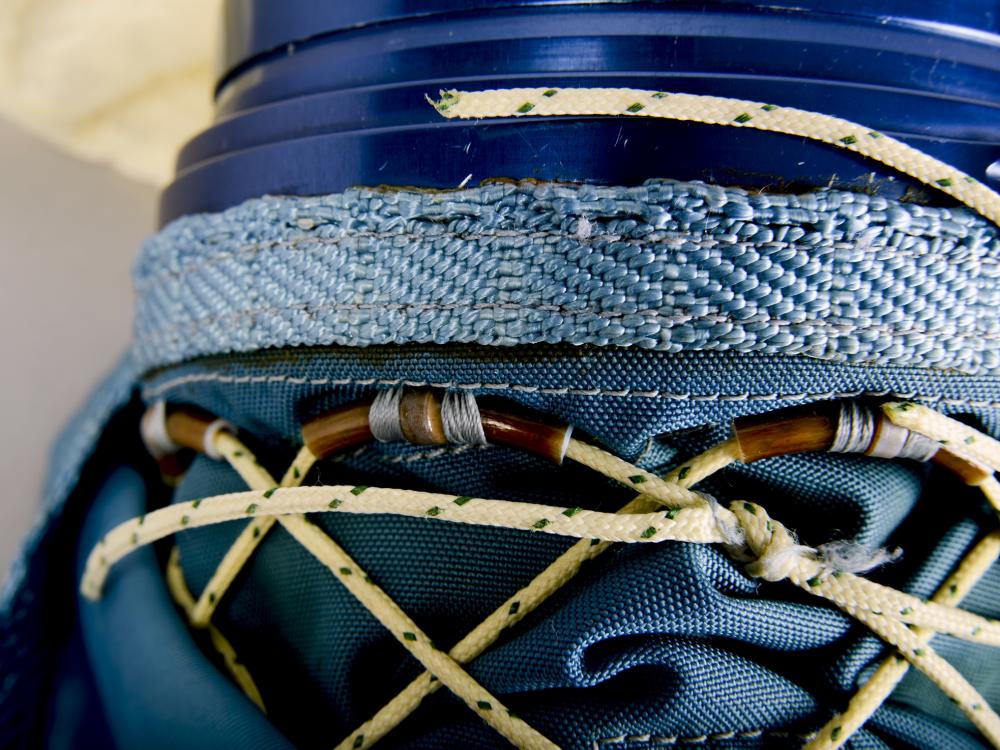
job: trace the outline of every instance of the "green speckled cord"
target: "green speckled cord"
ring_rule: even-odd
[[[573,440],[568,456],[643,493],[617,514],[369,487],[299,487],[316,458],[303,447],[279,487],[238,440],[224,432],[217,435],[216,447],[254,490],[176,505],[122,524],[107,535],[89,557],[81,589],[88,598],[98,598],[110,565],[133,549],[189,527],[252,517],[195,603],[185,588],[175,554],[169,571],[171,587],[195,626],[211,628],[210,617],[236,575],[276,521],[305,546],[429,669],[338,747],[368,748],[411,713],[426,696],[444,684],[513,744],[524,748],[555,746],[511,713],[461,668],[577,573],[581,565],[615,542],[656,543],[668,540],[725,544],[735,557],[748,563],[748,573],[772,580],[788,580],[811,593],[826,598],[870,628],[897,650],[856,694],[845,713],[833,717],[805,746],[811,750],[832,750],[843,745],[887,697],[912,663],[955,701],[995,747],[1000,748],[1000,719],[968,682],[926,644],[933,632],[945,632],[969,640],[1000,646],[1000,626],[955,608],[1000,554],[1000,532],[987,536],[966,558],[929,603],[851,575],[825,569],[810,549],[797,546],[793,536],[756,504],[740,501],[720,509],[687,488],[737,459],[732,443],[723,443],[661,479],[591,446]],[[394,513],[455,522],[494,525],[577,537],[581,539],[446,654],[436,649],[401,609],[333,541],[301,514],[312,512]],[[892,138],[846,120],[793,108],[726,98],[630,89],[573,89],[541,88],[443,93],[434,106],[446,118],[600,115],[654,117],[774,131],[816,140],[872,158],[945,192],[1000,225],[1000,196],[971,177]],[[922,406],[908,403],[885,405],[890,420],[939,442],[994,471],[1000,470],[1000,442]],[[1000,512],[1000,485],[992,474],[979,486],[993,506]],[[233,673],[249,695],[252,678]],[[215,629],[217,647],[226,641]]]
[[[480,119],[498,117],[592,116],[599,115],[661,118],[772,131],[823,142],[876,160],[950,195],[1000,225],[1000,195],[969,175],[893,138],[850,121],[824,114],[771,104],[721,97],[621,88],[520,88],[468,92],[462,91],[442,92],[439,99],[430,103],[446,118]]]
[[[269,524],[277,520],[366,606],[428,670],[371,720],[350,735],[339,747],[369,747],[410,713],[439,684],[444,684],[489,724],[519,748],[552,748],[553,744],[504,707],[499,700],[471,678],[461,667],[576,573],[583,561],[599,553],[611,542],[656,543],[667,540],[724,544],[735,558],[747,563],[747,573],[770,580],[786,580],[831,602],[869,627],[897,650],[841,716],[837,716],[810,741],[809,747],[839,747],[885,698],[909,661],[951,697],[995,746],[1000,748],[1000,719],[977,691],[927,644],[929,632],[942,632],[974,642],[1000,646],[1000,625],[954,607],[1000,553],[1000,535],[994,533],[972,551],[935,599],[928,602],[824,565],[812,549],[799,546],[790,532],[757,504],[739,500],[723,510],[687,487],[737,459],[733,442],[721,443],[662,479],[592,446],[573,440],[567,455],[628,486],[641,486],[643,493],[618,514],[525,503],[362,486],[297,487],[314,459],[304,448],[287,473],[285,486],[279,488],[244,445],[229,433],[219,432],[214,446],[254,490],[177,504],[124,523],[109,532],[90,555],[81,588],[87,598],[98,599],[110,566],[133,549],[187,528],[253,517],[240,539],[251,539],[250,546],[238,551],[239,539],[225,560],[246,560]],[[302,515],[309,512],[390,513],[577,537],[583,539],[507,602],[447,654],[437,649],[420,629],[334,541]],[[886,404],[888,418],[906,422],[908,428],[955,449],[995,471],[1000,465],[1000,442],[918,404]],[[996,479],[990,476],[981,487],[995,508],[1000,502]],[[213,606],[225,591],[213,589]]]

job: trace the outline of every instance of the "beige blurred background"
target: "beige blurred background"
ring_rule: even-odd
[[[215,54],[221,16],[221,0],[0,0],[0,316],[4,346],[0,401],[0,474],[4,483],[4,522],[0,524],[0,580],[4,577],[23,536],[38,513],[49,448],[60,429],[128,345],[131,319],[130,263],[143,239],[154,231],[156,188],[170,180],[178,147],[211,120]]]
[[[156,190],[112,173],[108,168],[80,162],[0,119],[0,311],[3,371],[0,391],[0,473],[4,486],[4,520],[0,527],[0,580],[4,577],[24,535],[38,513],[49,446],[65,422],[128,344],[131,320],[130,264],[141,240],[154,230]]]

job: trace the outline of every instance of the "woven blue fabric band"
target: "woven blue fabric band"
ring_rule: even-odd
[[[147,243],[138,261],[136,355],[143,371],[202,355],[299,345],[467,342],[507,346],[542,342],[644,347],[661,351],[726,350],[803,355],[828,361],[915,366],[987,375],[1000,369],[998,310],[1000,303],[1000,243],[996,228],[966,209],[922,207],[855,193],[830,191],[799,195],[755,194],[696,183],[659,181],[632,188],[537,184],[495,184],[451,192],[363,189],[323,197],[272,197],[256,199],[222,213],[181,218]]]

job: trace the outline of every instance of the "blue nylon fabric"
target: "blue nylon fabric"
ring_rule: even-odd
[[[136,346],[68,431],[56,454],[44,514],[0,598],[0,746],[27,746],[59,659],[57,580],[69,579],[77,563],[57,535],[69,511],[92,507],[88,535],[142,506],[136,477],[117,474],[102,491],[83,492],[78,481],[110,419],[134,394],[203,406],[241,427],[274,474],[291,460],[304,419],[376,389],[403,383],[426,384],[509,398],[565,420],[610,450],[653,470],[673,465],[722,437],[732,417],[819,399],[872,394],[915,398],[1000,434],[996,308],[997,231],[965,210],[920,207],[845,193],[762,197],[704,185],[657,182],[638,188],[494,185],[437,195],[360,190],[316,199],[264,198],[220,215],[183,218],[149,243],[136,269],[139,300]],[[792,747],[843,704],[883,650],[875,639],[844,616],[781,584],[759,586],[715,548],[668,544],[609,552],[469,668],[525,719],[568,748],[693,746]],[[419,672],[400,646],[281,530],[274,531],[222,605],[216,619],[261,685],[273,725],[299,747],[329,747]],[[927,596],[994,519],[975,495],[911,464],[841,456],[807,456],[734,468],[704,486],[721,500],[745,496],[759,501],[812,545],[838,537],[905,547],[905,558],[874,576]],[[202,662],[163,593],[154,556],[146,551],[127,561],[103,604],[80,603],[89,665],[119,745],[144,746],[142,727],[204,747],[281,746],[281,740],[206,658]],[[337,517],[318,519],[442,646],[454,641],[570,543],[551,536],[452,526],[430,520]],[[580,467],[553,468],[503,448],[442,450],[377,445],[318,467],[318,481],[378,483],[615,510],[629,494]],[[984,747],[968,724],[915,674],[852,743],[864,748]],[[503,747],[504,741],[442,690],[386,743],[398,747]],[[198,592],[239,529],[231,525],[189,531],[178,538],[190,586]],[[996,653],[939,638],[942,650],[997,703]],[[242,488],[227,467],[199,458],[176,493],[176,501]],[[978,611],[996,617],[1000,574],[994,569],[969,600]],[[117,675],[140,654],[147,671]],[[282,348],[333,343],[355,347]]]
[[[979,750],[982,742],[973,734],[962,734],[944,729],[942,725],[928,725],[918,720],[918,712],[908,708],[889,704],[871,718],[871,726],[875,727],[893,742],[894,746],[909,748],[948,748],[948,750]]]
[[[620,737],[715,737],[707,744],[722,747],[792,747],[844,702],[883,652],[880,642],[845,616],[781,584],[757,584],[716,548],[667,543],[653,549],[624,547],[589,564],[575,581],[472,664],[469,670],[517,712],[565,748],[656,746],[653,740],[613,741]],[[945,409],[995,422],[992,380],[909,368],[861,368],[751,355],[641,353],[555,346],[522,347],[516,362],[485,347],[372,347],[361,357],[346,349],[296,350],[206,361],[160,372],[144,382],[147,396],[200,405],[246,428],[255,449],[275,475],[290,461],[303,419],[394,381],[397,370],[416,382],[466,383],[475,393],[497,393],[569,418],[583,434],[653,470],[674,464],[724,436],[730,417],[802,401],[801,389],[822,395],[852,391],[936,394]],[[215,616],[259,682],[271,717],[301,747],[327,747],[369,716],[419,672],[415,664],[375,620],[280,528],[268,537]],[[893,585],[929,594],[991,522],[977,495],[912,463],[828,455],[791,457],[731,469],[704,486],[720,499],[756,498],[811,545],[843,537],[904,547],[905,559],[874,575]],[[510,531],[453,526],[432,520],[351,518],[340,514],[316,518],[435,640],[444,647],[454,642],[569,545],[568,541]],[[316,481],[403,486],[615,510],[630,493],[571,463],[557,471],[538,460],[501,447],[445,450],[377,444],[319,467]],[[956,746],[982,747],[966,721],[937,698],[935,687],[915,681],[888,709],[903,713],[856,738],[855,747],[938,747],[939,737],[952,737]],[[469,710],[442,694],[391,736],[394,747],[504,746]],[[177,539],[190,586],[199,591],[240,529],[235,525],[190,530]],[[244,485],[226,465],[198,458],[177,491],[177,502],[239,489]],[[947,654],[994,701],[996,657],[988,648],[964,645]],[[547,389],[543,370],[568,393],[515,391],[509,385],[528,382]],[[768,378],[785,385],[792,398],[767,397]],[[692,400],[703,388],[740,399]],[[944,510],[932,504],[943,491],[956,500]],[[1000,581],[995,573],[980,585],[989,593]],[[975,601],[1000,615],[987,593]]]
[[[127,354],[95,390],[88,401],[70,421],[54,445],[39,517],[6,577],[0,597],[0,747],[22,747],[30,738],[60,644],[49,625],[48,594],[53,579],[61,577],[61,571],[73,570],[73,560],[56,544],[62,520],[67,514],[67,506],[86,463],[92,456],[100,436],[114,413],[124,406],[135,388],[137,373],[133,358]],[[72,612],[73,602],[62,602],[64,609]]]
[[[200,403],[222,413],[226,413],[239,422],[253,428],[255,434],[263,436],[265,442],[275,453],[265,451],[263,455],[275,463],[274,469],[278,470],[290,454],[291,446],[294,442],[295,425],[302,415],[324,408],[323,398],[331,398],[325,385],[308,385],[304,382],[288,384],[290,380],[321,380],[332,375],[353,376],[358,380],[377,372],[383,376],[392,375],[392,371],[386,372],[385,362],[380,361],[380,356],[398,361],[397,367],[412,373],[419,371],[430,379],[434,379],[438,374],[433,367],[428,367],[429,362],[470,381],[485,380],[482,375],[507,375],[506,379],[493,377],[492,381],[527,379],[536,362],[547,362],[551,367],[556,359],[558,350],[547,348],[539,351],[527,350],[521,362],[498,361],[481,350],[469,350],[455,353],[445,362],[440,361],[440,353],[412,349],[407,351],[405,356],[400,356],[402,352],[390,350],[379,352],[375,350],[369,351],[368,366],[358,366],[350,352],[343,351],[281,352],[263,353],[242,362],[227,361],[227,366],[220,369],[218,362],[202,362],[179,370],[162,373],[147,383],[147,390],[158,395],[168,395],[173,399]],[[534,628],[522,637],[531,645],[531,639],[541,637],[543,648],[533,652],[536,659],[543,653],[552,654],[546,662],[538,661],[539,666],[545,663],[553,664],[555,671],[551,673],[557,677],[569,675],[568,681],[572,688],[551,689],[548,702],[539,705],[537,693],[530,693],[530,704],[521,710],[526,716],[530,714],[533,706],[539,715],[532,717],[533,721],[557,736],[558,728],[549,727],[546,723],[550,713],[573,715],[575,711],[580,711],[579,698],[573,693],[582,685],[596,684],[590,696],[598,707],[605,709],[605,715],[597,717],[605,724],[603,728],[595,729],[591,720],[590,731],[586,738],[577,737],[576,742],[570,741],[569,746],[586,746],[592,736],[605,735],[596,739],[611,747],[643,747],[644,741],[612,742],[620,736],[645,736],[653,730],[652,736],[661,738],[672,736],[669,722],[663,719],[677,719],[678,713],[668,697],[662,694],[649,694],[645,685],[641,696],[632,694],[613,678],[602,679],[619,672],[629,675],[641,674],[650,660],[664,667],[673,665],[671,660],[679,659],[689,667],[696,666],[695,675],[703,674],[705,665],[694,656],[686,657],[689,645],[673,636],[666,638],[649,637],[646,642],[623,650],[613,647],[599,653],[599,662],[586,671],[580,669],[582,655],[586,653],[593,640],[600,644],[600,639],[586,638],[574,640],[570,637],[561,642],[570,646],[568,653],[562,653],[558,647],[553,648],[551,643],[545,648],[545,633],[563,631],[558,625],[546,628]],[[806,372],[799,370],[805,364],[787,359],[786,366],[798,371],[798,376],[807,380],[812,385],[834,391],[838,389],[880,390],[891,389],[903,392],[910,392],[919,385],[920,390],[936,392],[949,408],[970,413],[977,413],[989,423],[995,419],[995,405],[982,406],[988,401],[989,379],[984,378],[977,386],[975,379],[956,377],[949,380],[948,376],[936,373],[928,374],[915,369],[905,374],[909,377],[900,378],[900,371],[890,371],[887,381],[879,378],[871,379],[871,374],[879,372],[870,370],[859,371],[854,368],[844,367],[833,373],[827,365],[816,364],[812,372],[807,371],[813,364],[805,365]],[[646,371],[626,364],[635,364],[621,359],[629,356],[629,352],[590,352],[586,358],[589,366],[579,371],[590,373],[590,378],[569,383],[566,387],[576,391],[592,390],[603,391],[621,390],[621,383],[611,380],[611,374],[617,373],[620,380],[624,374],[629,381],[658,391],[663,395],[680,391],[676,379],[679,375],[687,381],[689,395],[699,383],[691,374],[704,372],[706,368],[710,369],[714,356],[710,355],[687,357],[661,357],[659,362],[650,362]],[[472,482],[483,469],[484,459],[495,453],[503,453],[501,449],[492,448],[458,453],[450,457],[461,459],[464,453],[472,453],[476,460],[471,468],[466,467],[465,471],[457,471],[455,467],[439,466],[439,460],[429,460],[420,456],[420,449],[399,449],[397,454],[380,457],[371,461],[368,470],[383,479],[387,478],[387,470],[405,468],[406,472],[402,475],[418,486],[422,483],[429,485],[439,485],[448,478],[464,487],[473,486],[484,487],[488,485],[500,490],[511,490],[521,486],[520,480],[531,479],[533,475],[524,473],[524,469],[514,474],[519,480],[515,486],[505,485],[501,478],[505,474],[509,476],[512,462],[516,465],[518,461],[530,464],[532,460],[514,455],[500,456],[491,459],[494,465],[492,471],[485,471],[486,477],[480,477],[478,483]],[[650,461],[643,462],[652,467],[662,464],[675,462],[686,453],[694,450],[693,444],[712,440],[718,437],[718,429],[709,429],[696,440],[690,436],[681,436],[672,441],[656,440],[651,444],[647,438],[639,439],[634,437],[621,441],[629,435],[621,421],[621,409],[593,409],[593,403],[614,403],[622,401],[626,397],[600,395],[584,396],[577,394],[560,396],[552,393],[534,394],[528,392],[517,396],[523,401],[529,401],[534,398],[541,398],[550,402],[569,401],[577,402],[568,410],[578,416],[588,430],[604,442],[609,443],[611,437],[616,437],[623,445],[632,444]],[[499,746],[496,739],[489,730],[485,730],[467,714],[464,707],[454,705],[446,696],[442,696],[426,710],[434,716],[433,722],[425,718],[412,721],[410,743],[413,747],[467,746]],[[789,706],[801,708],[802,702],[808,702],[808,693],[804,693],[798,683],[803,680],[803,674],[794,674],[794,679],[784,677],[777,680],[777,684],[786,690],[778,706],[787,713],[768,716],[777,726],[772,729],[751,728],[742,730],[754,736],[734,739],[728,738],[728,733],[735,726],[730,722],[725,724],[722,731],[714,732],[718,738],[709,743],[724,747],[757,746],[775,747],[782,746],[795,746],[799,740],[795,735],[798,730],[790,731],[784,726],[779,717],[791,717],[785,724],[801,724],[801,713],[810,714],[809,708],[802,712],[789,711]],[[671,397],[658,400],[651,399],[648,394],[640,397],[646,406],[637,413],[628,415],[633,419],[638,418],[649,424],[658,424],[656,418],[650,419],[650,415],[665,405],[671,409],[678,425],[701,424],[706,421],[703,416],[699,418],[697,411],[707,406],[717,409],[722,408],[728,411],[730,415],[768,407],[775,405],[773,401],[760,402],[752,400],[751,396],[762,396],[763,392],[758,393],[743,391],[744,398],[722,402],[721,406],[717,401],[703,402],[682,399],[678,400]],[[897,732],[891,746],[896,747],[922,747],[961,746],[980,747],[979,743],[962,732],[956,734],[953,728],[929,717],[926,713],[912,714],[903,713],[901,721],[904,729]],[[749,358],[738,367],[733,367],[729,378],[719,377],[711,380],[716,392],[740,392],[736,383],[745,382],[767,383],[762,371],[770,370],[773,377],[787,383],[796,383],[795,378],[789,378],[789,373],[781,371],[782,360],[778,358],[775,362],[755,362]],[[274,568],[285,564],[289,565],[294,579],[298,582],[299,590],[304,601],[325,601],[325,597],[301,588],[301,563],[306,562],[290,554],[296,546],[286,539],[287,550],[280,549],[280,533],[275,539],[265,544],[259,559],[254,565],[260,565],[269,572],[266,578],[270,578]],[[501,676],[509,673],[510,644],[505,645],[481,659],[474,669],[474,674],[488,684],[497,684],[499,688],[514,689],[511,685],[503,683]],[[410,548],[410,554],[415,557],[419,554],[421,570],[428,569],[431,585],[419,594],[417,605],[424,601],[424,608],[433,610],[443,603],[447,605],[449,597],[437,582],[431,560],[426,560],[427,556],[422,540],[415,539]],[[483,581],[472,578],[465,590],[460,590],[463,606],[457,610],[466,614],[460,628],[455,628],[445,635],[457,637],[466,626],[471,626],[474,620],[485,613],[484,609],[468,609],[468,594],[480,588]],[[928,588],[927,578],[940,579],[962,549],[966,548],[971,538],[967,533],[962,544],[957,545],[945,559],[937,560],[931,575],[917,573],[917,578],[924,590]],[[903,493],[892,505],[898,505],[901,501],[906,508],[913,502],[913,468],[897,467],[895,471],[897,482],[901,479],[902,483],[897,489]],[[843,635],[846,624],[840,616],[820,609],[820,623],[825,618],[832,618],[827,626],[818,630],[821,637],[834,638]],[[210,550],[212,545],[196,539],[194,533],[214,532],[216,530],[204,530],[183,536],[181,540],[184,545],[186,562],[197,569],[197,556],[190,553],[192,549]],[[748,674],[751,678],[750,684],[759,690],[753,694],[757,697],[762,686],[775,682],[775,675],[765,670],[761,670],[755,661],[751,661]],[[862,529],[858,534],[880,541],[891,527],[893,522],[876,521],[872,522],[861,522]],[[188,483],[194,483],[212,474],[227,473],[224,468],[214,463],[202,462],[205,466],[199,465],[189,474]],[[778,479],[788,481],[788,477],[799,474],[808,459],[792,459],[770,462],[776,465],[783,462],[792,465],[777,473]],[[696,738],[707,732],[702,721],[682,722],[680,730],[673,730],[683,737]],[[201,731],[208,732],[204,736],[217,746],[224,746],[225,738],[213,721],[200,727]],[[412,578],[405,565],[399,559],[390,559],[385,574],[390,576],[394,570],[403,579]],[[242,594],[234,594],[232,610],[224,609],[224,613],[229,612],[233,620],[252,623],[253,619],[240,612],[238,607]],[[377,706],[382,696],[368,696],[368,701],[358,700],[359,705],[355,711],[361,718]],[[817,457],[826,460],[866,463],[883,470],[892,464],[848,457]],[[727,565],[721,568],[731,581],[727,593],[739,592],[739,586],[733,586],[733,581],[747,583],[732,567]],[[104,647],[96,646],[95,653],[100,657],[113,658],[116,653],[117,640],[105,641]],[[158,663],[154,652],[147,657],[153,660],[151,666],[154,670],[158,667],[169,672],[176,666],[168,653]],[[546,561],[530,559],[522,567],[519,583],[525,580]],[[735,657],[728,650],[718,649],[718,664],[725,664],[725,674],[732,676],[730,661]],[[227,479],[231,486],[220,485],[200,487],[207,493],[238,487],[239,483],[231,476]],[[419,606],[407,606],[422,622],[433,628],[434,622]],[[450,622],[456,613],[453,598],[448,606],[443,607],[444,617],[438,614],[437,621]],[[863,747],[882,747],[881,740],[865,734],[856,746]],[[577,479],[586,482],[586,495],[593,494],[594,480],[583,470],[577,472]],[[326,709],[325,715],[329,716],[329,707],[321,700],[319,706],[304,700],[302,695],[295,691],[295,703],[307,705],[313,705],[320,710]],[[379,642],[380,627],[370,621],[365,633],[367,638]],[[389,654],[384,661],[390,665],[405,663],[406,658],[402,653],[394,654],[389,647]],[[933,701],[933,691],[924,687],[917,700],[925,706]],[[604,580],[608,572],[598,567],[604,561],[597,561],[591,574],[594,580]],[[485,547],[492,571],[494,562],[498,557],[498,548],[495,541],[493,547]],[[360,692],[359,686],[365,684],[364,679],[352,686],[349,678],[344,690],[348,695]],[[695,555],[719,558],[718,553],[703,548],[693,548]],[[278,639],[288,637],[289,629],[278,626],[270,635]],[[547,546],[553,543],[550,537],[542,537],[542,545],[551,557],[557,551]],[[446,549],[460,549],[463,541],[467,543],[468,539],[457,539],[442,547]],[[558,613],[567,605],[564,601],[558,599],[549,606]],[[584,713],[592,720],[600,711],[589,705]],[[573,363],[579,359],[580,351],[572,351],[572,355],[566,357],[566,362]],[[359,644],[354,638],[358,633],[351,633],[352,638],[345,638],[343,642],[347,646]],[[802,671],[807,674],[817,671],[817,663],[807,662],[809,666]],[[268,382],[253,382],[254,378],[275,378],[280,371],[282,378]],[[283,679],[287,679],[288,671],[282,668],[278,675],[279,681],[275,684],[284,684]],[[803,620],[802,616],[789,618],[790,612],[786,612],[784,621],[778,620],[786,623],[791,619],[797,623]],[[167,393],[165,389],[172,383],[178,383],[175,387],[184,391]],[[387,585],[391,593],[402,601],[407,599],[398,591]],[[773,501],[777,498],[772,497],[769,505],[779,517],[779,505]],[[216,552],[220,554],[229,537],[219,540]],[[287,392],[289,388],[299,392],[275,397],[275,390]],[[589,622],[592,618],[568,617],[571,622]],[[697,653],[704,654],[705,644],[694,643]],[[876,505],[878,497],[862,503],[862,507]],[[348,396],[343,391],[332,396],[334,400],[340,400]],[[537,465],[532,467],[541,477],[548,473]],[[868,661],[876,655],[878,649],[868,648]],[[324,627],[317,632],[321,639],[330,631]],[[903,740],[898,737],[917,737],[918,741],[911,745],[909,740]],[[858,467],[852,465],[847,476],[853,478]],[[523,655],[514,654],[515,663],[523,664]],[[766,465],[762,464],[751,468],[748,472],[757,472]],[[787,647],[788,643],[769,643],[771,647]],[[669,647],[661,645],[657,653],[657,640],[668,642]],[[660,602],[656,610],[672,611]],[[231,535],[235,533],[234,527],[227,530],[219,528],[218,533],[226,531]],[[656,579],[656,568],[651,571],[647,568],[646,573]],[[617,635],[607,639],[614,644],[621,639]],[[827,483],[831,477],[820,472],[822,480]],[[938,739],[944,735],[950,744],[942,744]],[[809,620],[816,620],[816,611],[810,611]],[[216,674],[210,678],[217,681],[226,679]],[[648,402],[658,404],[657,409],[650,410]],[[543,491],[539,494],[550,499],[551,492]],[[982,653],[974,655],[973,661],[982,660]],[[609,359],[598,367],[592,366],[605,358]],[[787,505],[793,508],[798,500],[792,499]],[[212,380],[198,379],[204,375],[212,375]],[[250,644],[242,644],[252,653],[254,647]],[[635,554],[631,549],[624,552],[625,557]],[[604,379],[599,385],[593,381],[595,377]],[[354,616],[364,618],[365,614],[355,611]],[[726,715],[731,721],[733,714],[731,708]],[[623,665],[632,665],[632,670],[623,670]],[[582,420],[585,414],[591,414],[589,421]],[[541,386],[545,386],[545,379],[537,379]],[[609,484],[608,490],[609,496],[615,495]],[[404,671],[404,678],[412,676],[412,670],[408,673]],[[700,706],[703,702],[697,701],[689,706]],[[572,368],[574,365],[563,362],[562,366]],[[694,716],[684,716],[685,721],[691,721]],[[694,712],[696,716],[702,716],[699,708]],[[801,394],[795,393],[792,400],[797,400]],[[192,584],[196,586],[203,582],[192,580]],[[660,685],[660,679],[652,680],[655,685]],[[615,504],[624,498],[620,496],[615,498]],[[279,579],[271,582],[270,586],[280,583]],[[684,733],[684,727],[696,726]],[[355,457],[356,462],[363,459],[363,455]],[[792,602],[794,606],[803,607],[801,603]],[[843,681],[846,686],[851,684],[850,679]],[[349,675],[358,673],[348,670],[345,674]],[[717,681],[711,689],[718,690]],[[401,686],[402,680],[397,679],[397,686]],[[414,468],[418,469],[416,478],[413,473]],[[343,727],[345,732],[348,721],[344,722]],[[986,602],[997,600],[986,597]],[[841,517],[846,519],[850,517],[849,513]],[[640,697],[645,697],[646,703],[641,702]],[[145,718],[157,715],[155,711]],[[741,718],[759,718],[759,715]],[[453,723],[449,723],[448,717],[453,717]],[[323,618],[319,618],[319,622],[328,622]],[[760,701],[754,700],[752,705],[757,705]],[[688,545],[678,545],[679,550]],[[305,747],[310,743],[305,737]],[[284,423],[283,431],[277,430]],[[510,701],[512,705],[516,704],[516,699]],[[871,529],[866,535],[864,528]],[[247,580],[254,579],[251,573]],[[870,514],[866,518],[878,517]],[[320,581],[314,579],[313,586]],[[803,653],[801,649],[792,653]],[[879,726],[878,722],[873,722],[873,726]],[[667,706],[670,710],[660,711]],[[322,574],[318,580],[325,580]],[[338,608],[327,604],[333,610]],[[672,571],[677,566],[669,566]],[[293,601],[299,597],[289,597]],[[626,702],[630,709],[625,710]],[[341,470],[335,466],[330,469]],[[846,495],[853,496],[849,490]],[[503,655],[506,648],[508,656]],[[617,415],[612,419],[609,414]],[[606,580],[613,582],[613,577]],[[634,587],[630,581],[630,589]],[[323,396],[317,400],[317,395]],[[569,689],[569,695],[564,694]],[[268,674],[266,669],[263,676]]]
[[[118,747],[157,750],[228,747],[261,750],[292,750],[293,746],[248,701],[236,685],[219,677],[219,673],[195,644],[184,622],[177,615],[151,547],[137,552],[110,573],[113,580],[100,606],[81,606],[83,640],[93,666],[93,672],[111,724],[111,732]],[[142,513],[147,504],[144,479],[131,468],[122,467],[114,471],[97,493],[81,533],[76,570],[81,577],[87,555],[104,533],[117,524]],[[115,648],[105,648],[110,641]]]
[[[630,346],[673,352],[699,350],[801,354],[826,360],[876,364],[907,364],[977,373],[995,372],[999,366],[1000,244],[995,227],[968,209],[919,206],[841,190],[784,196],[694,183],[654,181],[635,188],[540,184],[493,184],[449,192],[361,188],[325,197],[261,197],[224,212],[179,218],[146,244],[136,265],[136,351],[144,369],[207,354],[250,351],[272,346],[335,344],[353,346],[415,342],[461,342],[511,346],[544,342]]]
[[[47,474],[40,517],[25,542],[23,552],[15,561],[0,590],[0,614],[7,615],[16,609],[16,596],[31,572],[31,558],[38,547],[44,543],[45,531],[54,517],[58,516],[63,502],[77,481],[83,465],[112,414],[126,402],[134,387],[138,372],[130,354],[124,357],[94,391],[86,403],[64,428],[51,451],[51,470]]]

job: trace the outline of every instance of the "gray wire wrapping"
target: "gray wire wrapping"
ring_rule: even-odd
[[[474,394],[462,391],[447,391],[443,398],[441,414],[444,432],[448,442],[457,444],[484,445],[488,444],[482,423],[480,412]]]
[[[379,442],[394,442],[405,441],[400,419],[399,408],[403,392],[403,387],[398,387],[387,390],[380,391],[376,396],[370,408],[369,415],[369,423],[372,434]]]
[[[441,418],[446,441],[453,444],[472,445],[488,445],[482,424],[480,412],[474,396],[466,392],[448,391],[443,396],[441,408]],[[402,427],[400,416],[400,404],[403,394],[403,387],[399,387],[388,390],[379,391],[370,407],[369,416],[370,429],[374,437],[381,442],[397,442],[406,440]]]
[[[836,435],[829,452],[848,453],[860,453],[883,458],[907,458],[922,462],[930,460],[940,447],[936,442],[924,436],[901,427],[883,419],[880,429],[876,430],[879,416],[870,408],[855,401],[847,401],[842,404]]]

